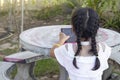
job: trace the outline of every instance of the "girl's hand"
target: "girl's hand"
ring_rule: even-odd
[[[68,36],[65,34],[61,32],[60,31],[59,38],[59,44],[64,44],[66,40],[67,40],[71,37],[69,36]]]
[[[65,35],[64,33],[60,32],[59,36],[59,40],[58,43],[55,44],[62,45],[63,45],[67,39],[69,39],[70,36]],[[55,45],[51,48],[50,52],[50,56],[53,57],[55,57],[54,53],[54,49],[60,46],[55,46]]]

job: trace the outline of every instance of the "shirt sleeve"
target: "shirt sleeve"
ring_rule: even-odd
[[[105,54],[104,55],[106,59],[107,60],[108,60],[111,54],[111,49],[112,51],[111,47],[109,47],[106,43],[105,46],[106,50],[105,48]]]
[[[105,47],[101,47],[105,49],[103,49],[103,53],[102,53],[100,58],[102,67],[101,66],[102,70],[106,70],[109,66],[108,64],[108,60],[111,54],[111,47],[109,47],[106,43],[102,43],[103,46]]]
[[[54,50],[54,53],[57,60],[59,64],[60,64],[64,67],[65,67],[66,55],[67,51],[65,47],[65,45],[63,45],[59,47]]]

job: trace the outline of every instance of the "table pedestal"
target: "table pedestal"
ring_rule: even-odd
[[[109,63],[109,68],[104,71],[102,76],[102,80],[109,80],[107,79],[111,76],[113,68],[113,65]]]
[[[17,73],[14,79],[15,80],[38,80],[34,77],[33,72],[33,71],[35,63],[36,62],[32,62],[32,63],[23,64],[19,63],[15,64],[17,65]]]
[[[66,70],[63,66],[59,65],[60,69],[60,76],[59,80],[68,80],[68,74]]]

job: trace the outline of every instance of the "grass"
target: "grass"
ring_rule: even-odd
[[[59,69],[57,61],[55,59],[49,58],[51,59],[47,59],[41,60],[36,62],[36,65],[34,70],[35,76],[39,77],[42,76],[46,75],[50,76],[54,74],[58,74],[59,73]]]
[[[11,79],[15,79],[14,78],[17,73],[17,69],[16,65],[15,65],[12,72],[9,74],[11,74],[10,77]]]
[[[9,48],[2,50],[0,50],[0,54],[5,55],[5,56],[9,55],[18,51],[18,49],[17,48],[13,49],[7,49]],[[0,57],[0,61],[2,61],[4,59]]]
[[[116,74],[120,75],[120,64],[116,63],[118,62],[113,61],[114,64],[111,65],[115,65],[113,67],[113,73],[117,73]]]
[[[7,55],[17,52],[19,50],[17,48],[13,49],[8,49],[10,48],[2,50],[0,52],[5,55]]]
[[[8,11],[1,11],[0,13],[0,17],[8,15]]]
[[[56,5],[51,7],[46,7],[41,10],[33,11],[32,12],[32,18],[39,20],[41,19],[42,20],[47,20],[56,16],[62,14],[62,10],[60,5]]]
[[[120,71],[113,71],[113,73],[115,73],[119,75],[120,75]]]

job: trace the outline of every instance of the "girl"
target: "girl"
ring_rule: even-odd
[[[107,61],[111,53],[111,48],[109,47],[104,43],[97,43],[95,38],[98,30],[99,28],[99,18],[97,14],[93,9],[89,8],[80,8],[82,9],[78,9],[73,13],[71,21],[73,32],[75,33],[77,40],[76,38],[76,43],[65,43],[65,41],[70,37],[64,34],[65,33],[60,33],[59,37],[59,41],[53,47],[50,52],[50,54],[52,57],[56,57],[56,58],[61,65],[66,69],[69,75],[70,80],[102,80],[102,75],[104,70],[108,68],[108,63]]]

